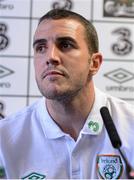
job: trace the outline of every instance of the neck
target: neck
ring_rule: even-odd
[[[92,85],[89,90],[88,88],[88,91],[81,93],[75,97],[72,98],[67,101],[60,101],[47,99],[46,102],[48,110],[49,113],[52,118],[65,133],[69,134],[76,140],[78,136],[80,131],[83,127],[88,116],[92,108],[94,101],[94,88]]]

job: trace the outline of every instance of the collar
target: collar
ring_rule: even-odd
[[[45,134],[46,138],[51,139],[55,139],[66,135],[60,128],[53,120],[49,114],[47,110],[45,100],[47,100],[43,97],[40,102],[39,105],[39,107],[37,109],[38,113],[37,111],[37,117],[40,121],[41,125],[43,129],[43,131]]]
[[[85,124],[80,133],[80,135],[82,134],[97,135],[101,133],[103,126],[103,122],[100,113],[100,109],[101,107],[106,105],[106,98],[105,94],[101,92],[101,91],[96,88],[95,89],[95,101],[92,109],[85,123]],[[38,111],[38,116],[42,125],[43,130],[45,134],[46,138],[53,139],[55,139],[64,136],[69,136],[69,135],[63,132],[57,124],[53,121],[48,112],[45,103],[45,98],[42,98],[42,99],[39,104]]]
[[[101,133],[103,127],[103,123],[104,124],[100,113],[100,109],[102,106],[106,106],[106,98],[105,94],[96,88],[95,89],[95,101],[91,111],[89,114],[89,115],[85,123],[85,124],[80,133],[81,134],[97,135]]]

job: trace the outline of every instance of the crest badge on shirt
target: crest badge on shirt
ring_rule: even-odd
[[[97,158],[97,169],[99,176],[103,179],[119,179],[121,176],[123,169],[123,165],[121,159],[119,155],[98,155]]]

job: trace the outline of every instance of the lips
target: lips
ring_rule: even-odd
[[[46,78],[48,76],[54,76],[59,75],[63,76],[65,75],[61,72],[56,70],[49,70],[51,71],[46,71],[43,76],[43,78]]]

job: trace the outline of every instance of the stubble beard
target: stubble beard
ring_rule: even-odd
[[[62,91],[54,90],[50,90],[42,87],[38,81],[37,82],[37,83],[39,90],[43,96],[47,99],[57,101],[61,103],[68,103],[72,101],[78,94],[81,90],[83,86],[81,85],[78,86],[73,89],[67,89]]]
[[[91,81],[92,77],[90,77],[85,83],[84,85],[82,81],[80,84],[80,80],[78,84],[75,84],[74,88],[72,85],[73,88],[65,88],[62,92],[62,90],[56,90],[58,89],[52,90],[48,90],[50,89],[46,87],[48,86],[44,87],[45,85],[44,86],[43,82],[39,82],[37,79],[36,77],[36,79],[37,85],[39,89],[39,90],[43,96],[47,99],[57,101],[61,103],[67,103],[67,104],[72,101],[74,100],[74,98],[78,97],[81,92],[83,88],[83,87],[87,86],[87,84]],[[69,86],[71,87],[71,85]],[[60,88],[62,89],[62,87]]]

